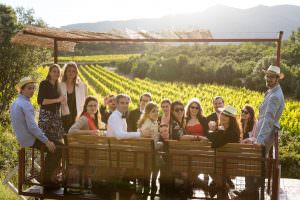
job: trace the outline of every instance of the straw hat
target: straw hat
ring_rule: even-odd
[[[30,77],[25,77],[23,78],[22,78],[16,86],[17,91],[20,91],[22,87],[26,84],[30,83],[34,83],[37,82]]]
[[[227,105],[227,106],[223,108],[219,108],[220,111],[224,114],[228,116],[235,117],[236,117],[237,113],[237,110],[233,107],[229,105]]]
[[[279,78],[279,79],[283,79],[284,78],[284,74],[282,73],[280,73],[280,67],[276,66],[270,65],[268,69],[267,70],[263,70],[265,74],[275,74],[280,77]]]

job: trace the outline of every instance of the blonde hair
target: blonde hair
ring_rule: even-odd
[[[67,81],[67,77],[66,73],[68,69],[68,68],[73,67],[76,71],[76,76],[73,81],[75,85],[79,80],[78,73],[78,68],[76,63],[74,62],[69,62],[65,64],[63,68],[63,73],[62,82],[66,82]]]
[[[150,112],[155,108],[159,109],[158,108],[158,105],[155,103],[151,101],[152,102],[148,102],[145,107],[145,112],[143,113],[138,121],[137,126],[138,128],[142,128],[141,127],[144,123],[149,117]]]

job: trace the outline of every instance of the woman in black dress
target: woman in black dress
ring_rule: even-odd
[[[64,97],[59,95],[58,88],[58,84],[60,76],[60,68],[58,64],[53,64],[49,69],[46,79],[41,82],[39,86],[38,98],[37,100],[40,107],[38,124],[41,129],[46,135],[50,140],[56,144],[63,144],[62,140],[64,132],[60,116],[60,108],[61,104],[65,104],[66,100]],[[45,161],[45,183],[50,187],[58,184],[58,171],[60,166],[61,158],[61,152],[58,147],[54,153],[48,152]]]

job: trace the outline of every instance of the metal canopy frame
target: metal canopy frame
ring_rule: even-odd
[[[54,63],[58,63],[58,42],[64,41],[75,42],[106,42],[117,43],[121,42],[136,43],[143,43],[147,42],[152,43],[184,43],[191,42],[196,43],[203,42],[207,43],[208,42],[244,42],[275,42],[277,47],[276,54],[276,65],[280,67],[281,51],[281,46],[283,34],[283,31],[280,31],[277,38],[221,38],[202,38],[196,39],[198,38],[188,39],[158,39],[154,38],[144,39],[139,39],[123,38],[119,39],[111,38],[105,38],[101,39],[97,38],[71,37],[73,38],[65,37],[58,37],[60,36],[53,37],[40,33],[36,33],[25,30],[23,30],[23,34],[25,35],[29,35],[46,38],[50,39],[54,39],[53,40],[54,53],[53,51],[54,59]]]

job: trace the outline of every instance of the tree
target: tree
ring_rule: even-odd
[[[292,32],[292,33],[288,40],[284,45],[285,45],[285,48],[283,50],[282,57],[286,62],[288,65],[289,66],[300,64],[300,28],[299,28]]]
[[[44,49],[36,48],[20,45],[15,45],[10,43],[10,39],[18,30],[27,24],[23,24],[25,21],[21,23],[18,20],[16,13],[10,6],[0,4],[0,34],[1,38],[0,43],[0,69],[1,73],[0,80],[0,121],[2,125],[8,124],[8,115],[7,111],[12,100],[16,94],[15,86],[22,77],[27,76],[32,73],[37,65],[46,60],[49,55],[48,51]],[[32,11],[28,12],[22,11],[29,14],[25,16],[20,12],[18,16],[24,17],[23,20],[27,17],[28,19],[27,23],[32,24],[38,21],[32,16]]]
[[[161,80],[171,81],[172,80],[177,80],[177,82],[179,78],[181,73],[181,69],[180,66],[178,66],[177,60],[174,58],[170,58],[162,61],[162,67],[160,69]]]
[[[136,77],[141,78],[145,78],[148,70],[150,66],[148,62],[146,60],[142,60],[138,62],[137,65],[132,68],[131,71],[135,78]]]
[[[221,65],[219,69],[217,69],[216,74],[216,80],[218,83],[225,84],[229,84],[229,85],[233,83],[234,78],[236,78],[235,75],[234,65],[236,65],[236,62],[232,60],[228,59],[230,60],[227,60]]]
[[[17,7],[16,9],[16,13],[18,21],[18,25],[22,27],[22,26],[27,25],[32,25],[40,27],[45,27],[47,26],[46,22],[41,19],[42,18],[37,18],[33,15],[35,15],[35,13],[34,9],[27,9],[27,10],[23,7]]]
[[[296,86],[295,93],[295,97],[298,99],[300,99],[300,82],[298,79]]]
[[[261,91],[265,91],[266,88],[265,83],[263,70],[267,70],[268,67],[275,64],[275,57],[273,56],[266,56],[268,57],[264,57],[258,61],[255,67],[250,75],[246,77],[246,82],[245,84],[248,88]]]

